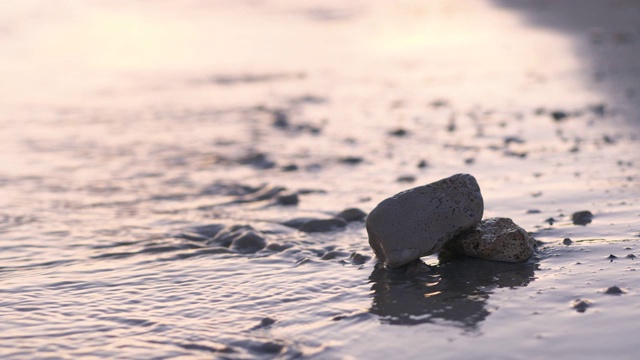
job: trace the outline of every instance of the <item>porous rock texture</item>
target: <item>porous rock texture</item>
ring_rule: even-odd
[[[536,247],[536,242],[534,238],[508,218],[490,218],[482,221],[472,229],[464,232],[448,242],[445,246],[446,249],[453,252],[489,260],[509,262],[522,262],[527,260],[534,254]]]
[[[369,238],[369,243],[378,258],[388,267],[396,267],[401,266],[421,257],[435,253],[442,249],[445,243],[462,232],[473,227],[481,220],[484,208],[483,201],[479,186],[475,178],[468,174],[457,174],[433,183],[407,190],[385,200],[376,206],[366,219],[366,226]]]

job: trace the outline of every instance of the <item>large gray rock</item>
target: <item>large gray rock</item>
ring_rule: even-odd
[[[536,247],[536,242],[534,238],[508,218],[490,218],[482,221],[473,228],[457,236],[446,244],[445,248],[450,251],[474,257],[478,257],[488,260],[511,262],[522,262],[527,260],[534,254]]]
[[[484,207],[480,189],[474,177],[468,174],[457,174],[430,184],[414,188],[400,193],[381,202],[367,217],[366,224],[370,245],[379,259],[389,267],[398,267],[421,257],[438,252],[445,243],[460,233],[475,226],[482,218]]]

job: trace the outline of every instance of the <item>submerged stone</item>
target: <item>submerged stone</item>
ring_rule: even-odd
[[[216,245],[228,248],[235,252],[245,254],[254,253],[266,247],[266,240],[254,230],[251,226],[245,225],[233,225],[225,228],[219,232],[212,238],[208,242],[209,245]]]
[[[347,223],[344,219],[340,218],[331,218],[329,219],[317,219],[311,220],[303,224],[299,229],[300,231],[309,233],[316,232],[326,232],[345,229]]]
[[[400,193],[381,202],[367,217],[366,224],[370,245],[377,256],[387,267],[398,267],[421,257],[438,252],[446,242],[465,230],[472,228],[481,220],[483,212],[483,201],[479,186],[474,177],[468,174],[457,174],[430,184],[414,188]]]
[[[472,229],[465,232],[456,237],[446,244],[445,248],[450,251],[474,257],[482,258],[488,260],[511,262],[522,262],[527,260],[535,253],[536,245],[536,240],[523,229],[517,225],[509,218],[491,218],[482,221]]]
[[[278,204],[287,206],[292,205],[297,205],[299,202],[299,198],[297,194],[288,194],[286,195],[281,195],[276,198],[276,200]]]
[[[343,219],[348,222],[351,222],[363,220],[367,215],[365,212],[357,208],[349,208],[342,211],[335,216],[339,218]]]
[[[233,240],[230,246],[231,250],[243,254],[247,254],[254,253],[265,248],[266,242],[264,238],[252,230],[246,230],[239,233]]]

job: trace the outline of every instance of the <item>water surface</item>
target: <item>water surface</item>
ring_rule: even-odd
[[[635,2],[589,3],[590,12],[575,13],[550,3],[514,7],[512,2],[399,2],[195,1],[180,5],[168,2],[4,2],[0,7],[0,98],[0,241],[1,353],[4,359],[41,358],[422,358],[633,358],[639,303],[640,178],[639,113],[637,102],[639,29],[630,15],[640,11]],[[460,172],[474,174],[485,198],[485,217],[508,216],[542,242],[538,255],[525,264],[507,264],[435,254],[408,268],[390,271],[376,264],[362,221],[352,222],[339,232],[305,233],[280,223],[299,217],[327,218],[353,206],[367,212],[389,195]],[[229,251],[188,236],[196,226],[211,225],[250,225],[270,246],[251,255]],[[571,213],[589,209],[595,218],[585,226],[572,224]],[[298,205],[279,205],[278,195],[298,194]],[[591,301],[586,309],[572,306],[577,298]],[[604,291],[615,284],[625,292],[619,296]]]

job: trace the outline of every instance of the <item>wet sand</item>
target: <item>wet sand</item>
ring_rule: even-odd
[[[497,1],[462,3],[440,1],[364,2],[192,2],[188,8],[166,3],[92,1],[67,5],[7,3],[0,6],[0,108],[0,244],[1,340],[2,358],[77,357],[162,358],[414,358],[426,355],[435,358],[634,358],[635,320],[639,312],[640,171],[640,109],[638,102],[640,31],[636,22],[640,9],[635,2],[515,2]],[[339,218],[339,212],[353,207],[368,213],[378,202],[400,191],[462,172],[475,175],[485,200],[485,217],[510,217],[542,243],[536,256],[524,264],[508,264],[440,254],[422,258],[423,263],[392,271],[377,264],[361,218]],[[243,226],[265,241],[233,242],[234,236],[209,239],[222,226]],[[582,210],[592,212],[591,222],[579,226],[571,215]],[[303,227],[301,218],[325,220]]]

